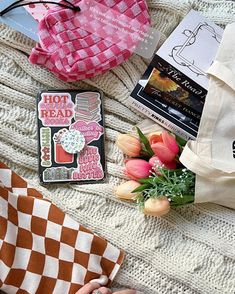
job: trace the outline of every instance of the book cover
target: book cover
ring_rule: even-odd
[[[24,9],[38,22],[40,22],[46,15],[49,9],[54,8],[56,3],[60,2],[60,0],[53,0],[54,3],[47,3],[42,0],[39,0],[37,4],[30,4],[26,6],[24,6]]]
[[[207,92],[209,79],[206,72],[212,63],[214,59],[223,34],[223,30],[212,22],[208,20],[196,11],[191,10],[169,37],[156,53],[149,66],[128,99],[129,105],[140,111],[170,130],[186,139],[196,138],[205,99]]]
[[[2,16],[0,16],[0,22],[5,24],[22,33],[37,42],[39,41],[37,33],[38,23],[25,9],[24,7],[18,7],[8,12]],[[1,1],[0,2],[0,11],[2,11],[9,6],[15,2],[15,0],[3,0]]]

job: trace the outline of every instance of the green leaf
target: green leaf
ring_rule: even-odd
[[[154,179],[153,177],[147,177],[149,178],[145,178],[139,179],[139,183],[144,184],[149,184],[153,183]]]
[[[151,187],[153,185],[149,184],[144,184],[140,186],[131,192],[134,193],[143,192],[145,190]]]
[[[170,178],[175,175],[180,176],[183,172],[182,173],[183,168],[179,168],[174,170],[169,170],[163,169],[166,171],[167,171]]]
[[[143,150],[145,152],[151,157],[155,154],[154,153],[147,138],[137,126],[137,130],[140,140],[143,144],[144,145]]]
[[[182,196],[172,196],[171,199],[172,200],[170,204],[172,206],[179,206],[191,203],[195,202],[194,201],[194,195],[184,195]]]
[[[187,141],[180,137],[181,136],[175,135],[175,138],[180,147],[184,147],[186,145]]]

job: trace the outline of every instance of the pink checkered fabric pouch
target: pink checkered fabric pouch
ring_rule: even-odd
[[[96,75],[103,73],[120,64],[129,58],[133,52],[126,49],[120,44],[124,41],[115,44],[102,38],[95,34],[91,33],[76,25],[76,20],[79,16],[79,13],[67,8],[56,7],[48,12],[44,19],[39,23],[39,31],[38,31],[40,42],[32,51],[29,59],[31,63],[44,66],[61,79],[68,82],[76,81],[88,78],[92,78]],[[100,4],[104,5],[132,19],[135,19],[143,25],[149,25],[150,21],[147,4],[144,0],[95,0]],[[79,6],[80,0],[75,0],[72,4]]]

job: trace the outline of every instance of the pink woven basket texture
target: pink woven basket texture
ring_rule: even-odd
[[[39,24],[39,33],[40,43],[33,49],[29,58],[31,63],[41,65],[47,68],[58,77],[63,80],[69,82],[91,78],[99,74],[104,73],[114,67],[119,65],[131,56],[132,52],[122,47],[118,44],[114,44],[100,37],[74,25],[74,19],[78,16],[77,12],[65,8],[57,7],[54,9],[50,10],[43,20]],[[145,0],[97,0],[97,2],[124,14],[128,17],[137,20],[144,25],[150,25],[150,19],[147,5]],[[80,0],[73,1],[73,5],[79,5]]]

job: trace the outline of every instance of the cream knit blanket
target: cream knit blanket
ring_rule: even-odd
[[[132,126],[142,120],[141,116],[126,107],[126,100],[135,85],[146,67],[146,63],[138,56],[134,56],[128,61],[106,74],[84,82],[75,83],[70,85],[60,81],[44,69],[30,64],[27,59],[33,45],[32,41],[7,27],[0,25],[0,159],[22,176],[69,214],[83,224],[126,251],[125,261],[114,285],[119,288],[124,286],[137,289],[147,294],[195,293],[212,294],[229,294],[235,293],[235,211],[212,204],[195,205],[171,210],[170,214],[163,218],[144,217],[133,205],[118,201],[113,195],[113,187],[121,182],[124,178],[122,171],[123,156],[113,143],[118,133],[128,132]],[[92,185],[52,185],[43,187],[39,185],[37,173],[37,131],[35,107],[35,101],[36,94],[40,89],[55,88],[61,89],[71,87],[87,89],[93,86],[103,90],[105,95],[106,151],[108,178],[107,183]],[[206,16],[218,24],[223,26],[235,20],[235,2],[220,0],[148,0],[153,25],[162,31],[161,44],[187,12],[192,8],[200,11]]]

